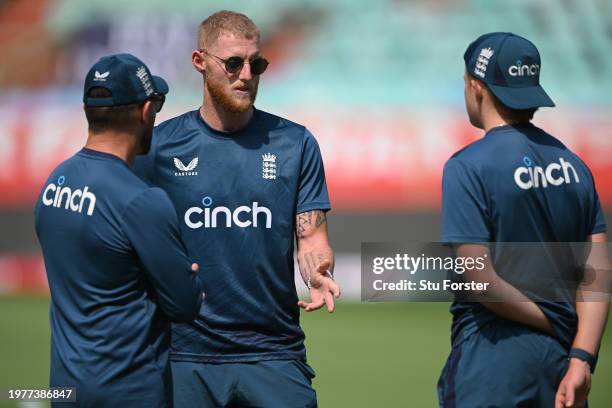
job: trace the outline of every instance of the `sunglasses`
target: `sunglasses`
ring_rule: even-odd
[[[220,62],[224,64],[225,70],[230,74],[235,74],[241,71],[246,61],[243,57],[233,56],[226,59],[223,59],[210,53],[205,50],[198,50],[216,59]],[[260,75],[265,72],[269,64],[269,62],[264,58],[260,57],[256,57],[253,59],[247,61],[250,67],[250,71],[252,75]]]
[[[155,112],[160,112],[164,104],[165,100],[165,95],[156,93],[153,93],[149,98],[152,102]]]

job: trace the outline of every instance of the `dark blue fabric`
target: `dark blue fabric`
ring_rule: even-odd
[[[312,387],[312,380],[315,375],[313,369],[303,360],[270,360],[247,363],[214,363],[172,362],[174,408],[208,407],[212,408],[229,407],[301,408],[315,408],[317,404],[316,392]]]
[[[198,277],[190,269],[191,262],[179,235],[178,221],[171,201],[161,189],[150,187],[136,176],[123,161],[112,155],[84,149],[57,167],[48,178],[36,205],[36,231],[42,248],[51,294],[50,314],[51,336],[51,386],[75,386],[80,407],[132,406],[163,407],[169,398],[169,371],[170,319],[189,322],[199,310],[202,288]]]
[[[183,324],[173,325],[172,359],[176,361],[235,362],[277,359],[305,359],[304,336],[299,324],[298,300],[294,281],[294,235],[296,214],[314,209],[329,210],[330,206],[321,156],[316,140],[304,127],[279,117],[257,110],[248,125],[240,131],[229,133],[216,131],[207,125],[196,110],[162,123],[155,129],[151,151],[147,156],[139,157],[135,167],[138,174],[167,192],[175,205],[181,224],[181,231],[189,252],[201,264],[206,295],[200,315],[191,325]]]
[[[455,154],[445,165],[443,179],[443,241],[450,243],[523,242],[583,242],[592,234],[606,231],[606,226],[592,176],[586,165],[559,141],[531,124],[520,126],[505,126],[492,129],[483,138]],[[568,349],[576,333],[576,313],[573,293],[567,292],[563,302],[542,301],[538,304],[550,321],[563,345]],[[453,341],[460,340],[497,317],[478,303],[454,303],[451,308],[453,315]],[[511,282],[518,271],[537,277],[543,261],[554,265],[554,256],[531,257],[509,256],[501,250],[495,254],[494,263],[498,274]],[[546,179],[547,168],[550,180]],[[538,176],[531,177],[530,172]]]
[[[476,332],[465,338],[463,342],[454,345],[438,382],[438,399],[440,408],[482,408],[489,407],[510,408],[553,407],[558,386],[567,369],[567,351],[552,337],[508,321],[497,320],[489,323]]]

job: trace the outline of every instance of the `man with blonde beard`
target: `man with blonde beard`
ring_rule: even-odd
[[[207,406],[312,407],[317,406],[316,395],[311,385],[314,372],[306,362],[303,333],[299,325],[299,306],[310,312],[326,305],[329,312],[334,311],[334,300],[341,292],[332,277],[333,253],[328,241],[326,213],[330,208],[322,160],[316,140],[305,127],[254,108],[260,76],[269,64],[260,54],[259,31],[253,22],[243,14],[223,10],[203,20],[198,31],[198,49],[192,53],[193,66],[203,75],[204,99],[200,108],[165,122],[157,127],[150,152],[137,161],[136,169],[141,176],[166,190],[175,205],[180,218],[183,237],[191,256],[199,263],[206,278],[204,286],[206,296],[199,315],[192,324],[174,324],[171,356],[175,407]],[[310,290],[311,302],[298,301],[294,280],[294,238],[297,244],[300,273]]]

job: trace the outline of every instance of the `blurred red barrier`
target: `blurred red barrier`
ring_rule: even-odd
[[[49,292],[46,274],[42,257],[38,254],[24,255],[6,255],[0,255],[0,294],[11,294],[18,293],[23,294],[27,293],[38,294],[45,294]]]
[[[306,124],[318,139],[324,159],[332,203],[335,209],[343,210],[388,211],[435,210],[439,209],[441,175],[444,162],[456,151],[479,137],[482,133],[469,125],[463,112],[456,109],[362,108],[341,109],[335,107],[327,109],[298,108],[283,114],[293,120]],[[86,126],[82,111],[79,106],[34,106],[28,103],[4,106],[0,103],[0,206],[31,206],[51,169],[82,146],[86,137]],[[604,207],[612,210],[612,138],[609,134],[612,118],[607,112],[549,110],[537,114],[535,122],[560,139],[581,156],[593,171]],[[179,114],[184,110],[165,112],[166,118]]]

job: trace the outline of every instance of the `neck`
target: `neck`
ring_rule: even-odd
[[[513,120],[509,120],[504,118],[489,95],[485,96],[485,100],[481,106],[481,114],[483,129],[487,132],[492,129],[498,127],[508,125],[514,125],[522,123],[527,123],[528,121]]]
[[[216,130],[226,132],[230,132],[239,130],[243,128],[248,124],[254,113],[254,109],[252,106],[244,112],[231,112],[224,109],[205,92],[205,95],[203,103],[200,109],[200,115],[209,126]]]
[[[110,131],[109,132],[93,133],[89,133],[85,147],[89,149],[114,155],[125,161],[130,166],[133,164],[136,153],[137,147],[136,141],[138,140],[136,136],[129,133]]]
[[[505,120],[500,116],[499,117],[483,118],[483,125],[485,132],[487,132],[494,128],[503,126],[511,124]]]

